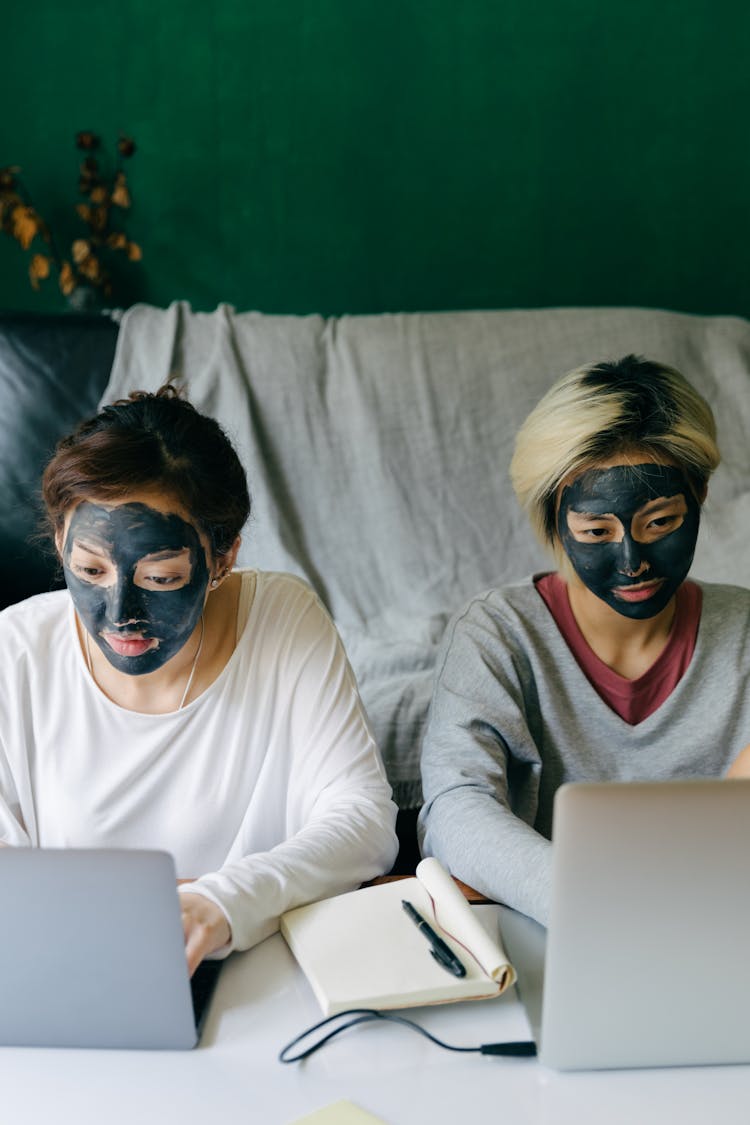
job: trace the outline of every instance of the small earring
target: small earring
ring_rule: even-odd
[[[219,578],[215,578],[211,581],[210,585],[212,589],[213,589],[217,588],[219,584]]]

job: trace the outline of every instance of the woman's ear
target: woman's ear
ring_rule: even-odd
[[[228,552],[222,556],[220,561],[222,570],[228,574],[234,568],[241,543],[241,537],[238,535]]]
[[[228,551],[221,555],[217,556],[213,570],[213,574],[210,585],[215,589],[231,572],[236,562],[237,556],[241,543],[241,537],[238,535],[234,542]]]
[[[62,562],[63,540],[63,528],[59,528],[55,532],[54,539],[56,550],[60,560]]]

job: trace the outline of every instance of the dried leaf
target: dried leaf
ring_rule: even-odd
[[[59,287],[62,293],[67,297],[76,287],[76,283],[75,278],[71,264],[67,261],[63,261],[60,271],[59,282]]]
[[[39,290],[39,281],[48,277],[50,272],[50,259],[45,255],[37,253],[31,257],[28,269],[30,280],[33,288]]]
[[[40,220],[34,209],[28,206],[16,206],[11,214],[13,236],[17,239],[24,249],[28,249],[35,236],[40,228]]]
[[[100,262],[92,252],[83,261],[78,264],[78,269],[81,274],[95,283],[99,282],[102,274]]]
[[[81,203],[81,204],[76,205],[76,210],[79,215],[85,222],[90,223],[92,211],[90,205]]]
[[[116,178],[115,185],[111,198],[113,204],[123,209],[128,209],[131,205],[131,198],[127,186],[126,178],[123,173],[118,173]]]
[[[31,259],[29,267],[30,272],[36,277],[43,278],[49,276],[50,268],[50,260],[48,256],[36,252]]]
[[[93,131],[87,130],[76,133],[75,144],[79,149],[91,151],[97,149],[100,144],[100,139]]]
[[[133,242],[129,242],[127,249],[127,254],[130,261],[138,261],[142,259],[142,251],[139,245]]]
[[[106,229],[109,211],[107,206],[98,206],[93,209],[90,221],[93,229],[100,232]]]
[[[122,232],[111,232],[107,237],[106,242],[107,246],[113,249],[126,249],[128,245],[127,236]]]
[[[12,224],[12,213],[18,205],[23,205],[21,198],[16,193],[12,192],[4,196],[0,194],[0,224],[5,231],[9,234],[13,235]]]
[[[77,239],[72,244],[71,251],[74,263],[79,266],[91,253],[91,246],[87,239]]]
[[[136,146],[134,140],[127,136],[121,134],[117,144],[118,152],[124,157],[131,157],[136,150]]]
[[[92,189],[90,196],[91,202],[98,205],[106,203],[108,195],[106,188],[102,185],[98,185]]]
[[[79,192],[85,194],[91,191],[100,181],[98,163],[93,157],[87,157],[82,163],[80,167],[79,188]]]

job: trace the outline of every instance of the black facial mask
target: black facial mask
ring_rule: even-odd
[[[160,668],[185,645],[200,619],[209,578],[204,549],[195,528],[175,514],[166,514],[140,503],[126,504],[109,508],[83,501],[73,512],[62,555],[66,583],[83,625],[113,667],[130,675],[146,674]],[[187,548],[190,560],[189,581],[175,589],[157,589],[153,581],[142,584],[148,572],[144,559],[162,552],[184,553]],[[71,555],[75,541],[89,546],[104,558],[103,567],[114,570],[114,580],[105,586],[71,570]],[[129,646],[136,651],[130,654],[116,651],[105,638],[108,634],[121,649]],[[146,640],[152,642],[148,650],[139,652]]]
[[[674,466],[647,463],[588,470],[563,490],[557,520],[558,532],[566,553],[581,581],[597,596],[623,616],[639,620],[654,617],[666,607],[685,578],[692,562],[699,527],[700,511],[699,506],[682,472]],[[680,524],[660,538],[647,542],[633,537],[633,518],[647,504],[658,498],[683,497],[687,508]],[[620,541],[580,542],[574,536],[568,524],[568,512],[617,517],[625,531]],[[660,584],[652,588],[647,585],[659,579]]]

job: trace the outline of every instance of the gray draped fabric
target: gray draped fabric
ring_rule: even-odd
[[[138,389],[154,390],[173,375],[199,409],[216,417],[235,443],[247,469],[254,507],[239,559],[241,565],[294,572],[310,580],[328,606],[344,639],[400,805],[419,804],[418,745],[431,689],[436,649],[450,615],[475,592],[550,566],[517,507],[507,475],[515,430],[554,379],[572,367],[634,352],[679,367],[707,398],[717,414],[724,462],[712,482],[693,572],[696,577],[750,586],[750,323],[736,318],[702,317],[640,309],[566,309],[359,316],[332,318],[238,314],[225,304],[212,313],[195,313],[179,301],[166,310],[136,305],[123,318],[114,367],[104,402]]]

